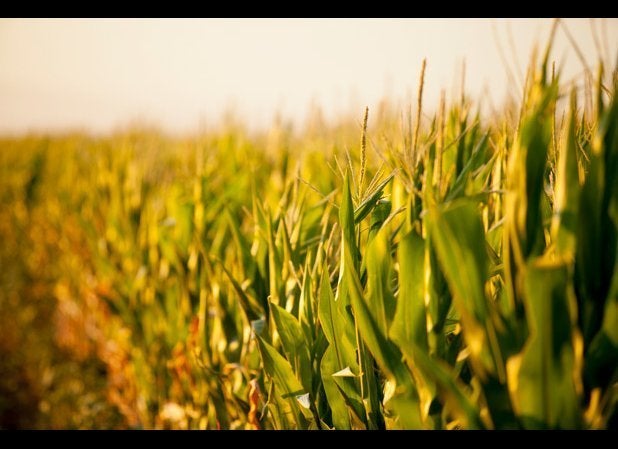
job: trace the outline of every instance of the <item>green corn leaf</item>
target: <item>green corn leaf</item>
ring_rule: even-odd
[[[577,220],[580,190],[579,173],[577,157],[578,145],[576,132],[577,120],[576,90],[572,91],[567,131],[566,142],[559,156],[556,178],[554,207],[555,211],[552,223],[552,238],[556,246],[556,253],[564,257],[574,258],[576,247]]]
[[[425,251],[425,244],[423,240],[415,231],[410,231],[399,243],[398,249],[399,273],[399,291],[394,319],[390,331],[390,338],[401,348],[414,344],[423,349],[428,350],[426,312],[424,293]]]
[[[314,308],[317,303],[314,298],[314,293],[312,287],[312,278],[308,263],[305,267],[302,279],[301,295],[299,301],[299,320],[306,342],[310,346],[312,346],[315,339],[316,339],[317,321],[314,315]]]
[[[544,186],[548,149],[551,144],[551,110],[550,105],[554,102],[558,86],[556,81],[551,86],[535,85],[532,91],[532,104],[528,113],[522,120],[521,126],[508,161],[507,184],[507,193],[505,199],[505,221],[503,235],[505,277],[509,308],[521,319],[522,309],[522,280],[527,259],[542,254],[545,247],[545,234],[542,205],[545,200]]]
[[[359,396],[355,398],[351,398],[341,386],[344,381],[339,380],[335,380],[335,385],[344,401],[350,417],[351,428],[356,429],[367,429],[368,426],[365,415],[365,410],[362,403],[362,398]],[[348,388],[347,391],[351,391]]]
[[[332,417],[332,423],[335,428],[339,430],[346,430],[351,429],[351,417],[345,399],[341,394],[334,378],[331,375],[339,370],[340,363],[333,345],[329,345],[326,349],[320,361],[320,370],[323,386]]]
[[[368,307],[364,298],[358,276],[354,270],[348,270],[347,277],[351,302],[360,334],[377,363],[387,376],[394,380],[399,394],[396,393],[393,399],[398,398],[389,405],[401,408],[404,403],[407,412],[414,411],[407,418],[411,428],[420,428],[422,424],[418,399],[411,375],[402,359],[402,355],[400,351],[387,337],[381,330],[375,318]],[[346,252],[346,257],[350,258],[350,254]]]
[[[584,337],[584,344],[586,348],[601,327],[603,320],[603,313],[613,277],[618,268],[618,209],[616,197],[618,191],[618,129],[615,125],[618,121],[618,101],[615,97],[601,118],[597,131],[593,139],[589,170],[581,190],[577,228],[577,250],[575,267],[580,323]]]
[[[391,290],[392,274],[390,246],[388,229],[382,228],[368,245],[366,253],[367,279],[367,304],[382,334],[387,336],[394,314],[396,305],[394,296]]]
[[[475,406],[473,401],[469,394],[448,365],[432,358],[428,356],[425,350],[414,345],[404,346],[404,352],[409,359],[413,360],[416,365],[426,378],[434,381],[438,387],[438,394],[442,397],[444,402],[451,412],[461,420],[466,429],[482,429],[486,427],[483,423],[480,414],[480,410]]]
[[[388,218],[391,212],[392,208],[391,202],[385,199],[382,199],[377,202],[376,206],[371,215],[371,219],[369,233],[367,241],[371,242],[376,233],[381,229],[384,223]]]
[[[349,367],[358,373],[358,364],[355,357],[354,334],[353,324],[344,314],[343,303],[335,300],[328,276],[328,269],[323,269],[320,287],[320,294],[318,306],[318,316],[323,331],[329,344],[321,360],[320,370],[326,395],[332,411],[333,424],[338,429],[349,429],[351,425],[349,413],[344,399],[339,392],[332,375],[347,367]],[[348,396],[355,396],[356,384],[345,384]]]
[[[217,260],[218,263],[229,280],[238,296],[241,307],[246,314],[249,321],[255,320],[264,315],[264,311],[261,307],[259,303],[245,292],[240,285],[234,278],[232,274],[227,270],[222,262]]]
[[[461,200],[445,206],[432,206],[429,210],[427,218],[428,231],[434,244],[441,265],[453,295],[454,303],[461,317],[464,330],[464,337],[470,349],[472,360],[479,375],[484,376],[485,372],[494,373],[501,368],[501,359],[493,317],[484,292],[484,283],[487,277],[488,263],[484,244],[477,244],[485,241],[482,224],[477,214],[475,205],[466,200]]]
[[[279,304],[283,299],[284,295],[283,294],[284,282],[282,278],[283,264],[281,251],[276,242],[275,230],[276,224],[269,215],[267,221],[268,251],[269,283],[271,301],[272,300]]]
[[[448,201],[464,196],[467,183],[472,173],[482,168],[486,158],[488,136],[486,133],[473,149],[471,155],[466,164],[458,175],[452,186],[449,190],[446,197],[446,201]]]
[[[573,320],[572,314],[575,304],[575,300],[569,280],[567,265],[563,263],[551,262],[541,259],[535,259],[529,263],[525,284],[525,302],[530,330],[530,336],[522,354],[515,387],[511,381],[515,394],[515,403],[520,415],[521,423],[527,428],[554,428],[573,429],[581,426],[581,421],[578,390],[579,375],[575,370],[577,363],[574,347]]]
[[[378,203],[378,201],[381,197],[384,189],[389,182],[393,179],[394,175],[395,174],[391,174],[373,189],[372,193],[368,195],[354,211],[354,223],[359,223],[375,208]],[[344,193],[346,188],[344,182]],[[347,181],[347,175],[346,177],[346,183]]]
[[[295,397],[308,393],[304,389],[299,381],[295,376],[289,362],[259,335],[255,334],[264,366],[265,372],[273,379],[275,387],[275,394],[279,403],[288,406],[299,429],[305,429],[312,418],[311,412],[305,408],[300,406]]]
[[[295,317],[281,307],[271,302],[271,311],[274,322],[288,360],[291,364],[295,373],[299,377],[306,392],[312,392],[312,377],[309,350],[301,327]]]

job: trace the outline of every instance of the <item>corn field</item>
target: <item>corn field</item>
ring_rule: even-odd
[[[522,99],[485,118],[467,95],[442,100],[429,116],[422,102],[422,81],[415,110],[402,115],[392,107],[360,111],[358,120],[329,125],[317,116],[300,135],[281,122],[262,135],[231,121],[216,131],[189,138],[170,138],[152,130],[137,130],[99,138],[78,134],[61,137],[32,136],[0,139],[0,427],[231,429],[613,429],[618,425],[618,76],[600,65],[585,92],[563,83],[548,59],[549,50],[529,67]]]

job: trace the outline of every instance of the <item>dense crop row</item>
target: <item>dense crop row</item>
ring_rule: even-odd
[[[561,86],[546,61],[529,71],[522,105],[483,121],[465,96],[441,105],[432,117],[423,119],[420,99],[417,113],[403,121],[386,109],[364,117],[364,123],[329,127],[317,122],[301,138],[279,125],[266,136],[251,137],[235,126],[199,138],[173,141],[150,132],[106,138],[4,139],[0,145],[2,265],[1,320],[24,328],[2,331],[4,355],[28,351],[46,362],[19,359],[38,377],[47,369],[50,385],[62,363],[41,348],[46,342],[22,335],[29,325],[36,333],[36,319],[53,323],[53,344],[79,361],[82,396],[94,385],[87,376],[106,382],[90,393],[100,405],[64,411],[67,420],[33,425],[66,426],[266,429],[499,428],[599,428],[616,425],[618,344],[618,107],[616,78],[606,87],[600,69],[597,85],[581,107],[569,86]],[[58,414],[66,381],[54,389],[42,386],[39,413]],[[9,414],[17,399],[5,392],[0,412]],[[40,312],[43,300],[52,311]]]

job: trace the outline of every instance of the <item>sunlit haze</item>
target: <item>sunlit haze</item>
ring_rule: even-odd
[[[428,58],[425,89],[427,104],[435,104],[442,88],[449,95],[459,87],[462,61],[466,61],[466,89],[476,98],[489,91],[491,101],[498,105],[504,98],[507,86],[520,83],[533,45],[546,43],[552,23],[551,19],[447,19],[439,20],[417,19],[155,19],[31,20],[1,19],[0,24],[0,134],[81,129],[105,133],[129,123],[140,122],[157,125],[174,132],[184,132],[215,125],[226,112],[233,111],[252,128],[268,126],[277,114],[300,123],[314,104],[320,106],[328,119],[374,106],[385,96],[404,104],[414,97],[422,60]],[[599,48],[615,62],[618,48],[618,19],[566,19],[564,23],[591,66],[597,60]],[[558,28],[554,56],[563,66],[563,77],[569,78],[582,72],[582,64],[562,28]],[[515,80],[509,81],[504,61],[510,66]]]

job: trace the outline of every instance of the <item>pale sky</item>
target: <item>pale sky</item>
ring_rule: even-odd
[[[461,61],[466,59],[466,83],[468,93],[478,98],[487,85],[495,103],[500,103],[509,84],[496,42],[496,35],[509,64],[522,75],[534,42],[544,47],[551,25],[551,19],[215,19],[40,19],[36,20],[0,19],[0,134],[13,134],[31,131],[61,131],[79,128],[103,134],[136,121],[156,124],[171,132],[183,132],[216,125],[225,112],[233,109],[252,129],[270,125],[276,113],[301,123],[313,103],[321,106],[328,120],[342,113],[362,113],[364,106],[374,107],[386,96],[404,104],[415,98],[421,61],[427,57],[425,105],[436,104],[441,88],[449,94],[459,84]],[[564,21],[591,66],[598,59],[590,19],[568,19]],[[601,45],[613,64],[618,55],[618,19],[598,19],[593,22]],[[558,30],[554,56],[564,64],[564,76],[571,77],[583,69],[563,30]]]

